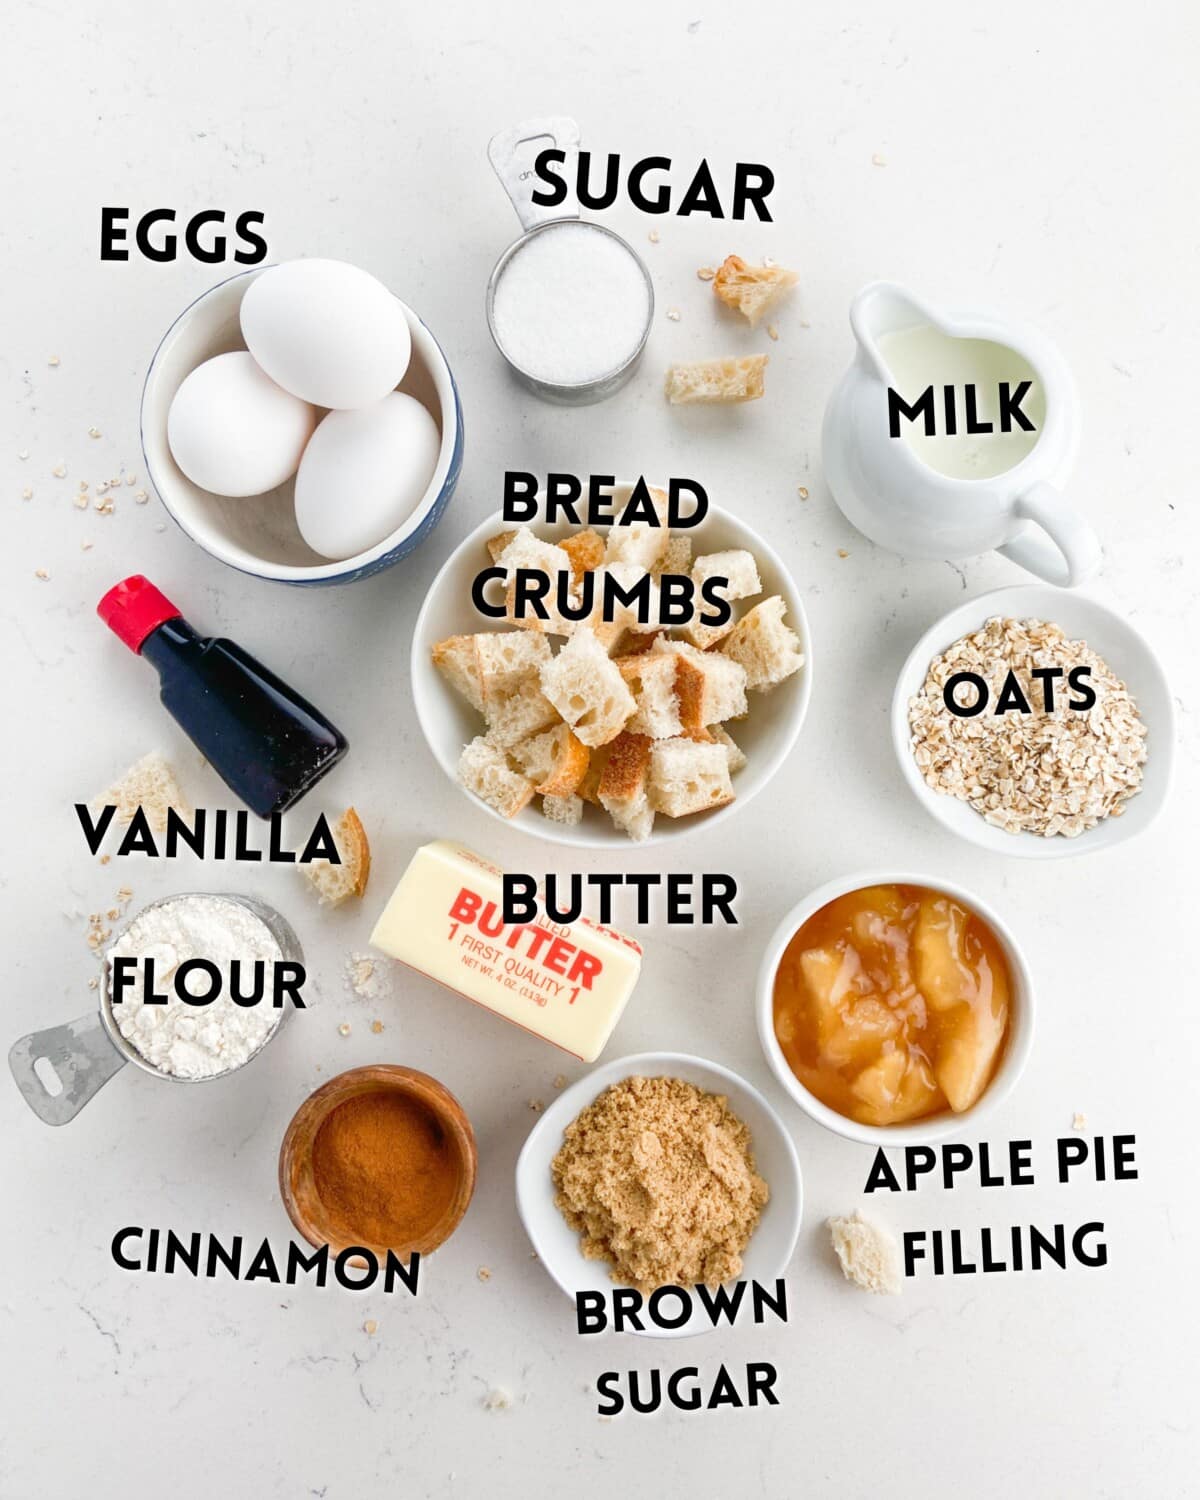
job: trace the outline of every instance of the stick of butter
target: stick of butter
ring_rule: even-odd
[[[615,1027],[639,976],[642,950],[634,940],[582,917],[568,926],[549,921],[542,912],[532,923],[507,924],[503,921],[502,871],[453,841],[439,840],[419,848],[379,919],[369,941],[380,950],[586,1062],[596,1061]]]

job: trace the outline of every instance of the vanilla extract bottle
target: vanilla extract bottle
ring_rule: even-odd
[[[348,752],[348,741],[326,716],[237,644],[229,639],[202,636],[161,592],[142,575],[133,575],[110,589],[96,607],[101,618],[128,647],[151,664],[160,675],[160,701],[232,791],[260,818],[282,813],[299,801]]]

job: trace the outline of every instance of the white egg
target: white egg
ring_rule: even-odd
[[[168,444],[177,465],[190,480],[201,488],[220,495],[238,497],[257,495],[275,488],[296,472],[307,442],[318,420],[316,409],[274,383],[247,352],[239,351],[217,356],[200,365],[185,378],[173,398],[167,417]]]
[[[240,322],[247,347],[270,377],[303,400],[332,409],[355,409],[376,403],[401,382],[411,357],[411,336],[403,306],[381,282],[360,268],[338,261],[314,259],[293,261],[264,270],[250,285],[241,303]]]
[[[295,485],[296,518],[302,537],[314,551],[331,560],[343,560],[369,549],[385,539],[411,515],[428,488],[436,467],[441,442],[437,424],[424,406],[407,394],[393,392],[372,406],[352,411],[331,411],[321,420],[303,455]]]

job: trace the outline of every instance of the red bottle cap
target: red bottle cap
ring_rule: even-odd
[[[132,575],[110,589],[98,603],[97,612],[110,629],[134,652],[139,652],[146,638],[165,621],[179,617],[182,612],[142,575]]]

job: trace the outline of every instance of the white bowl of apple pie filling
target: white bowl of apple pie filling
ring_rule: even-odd
[[[945,880],[921,874],[869,871],[834,880],[813,892],[783,919],[766,949],[758,980],[757,1017],[760,1039],[770,1066],[784,1089],[814,1120],[843,1137],[874,1145],[898,1146],[928,1142],[976,1125],[1008,1096],[1023,1071],[1033,1043],[1034,991],[1027,963],[1013,935],[993,909],[975,895]]]

